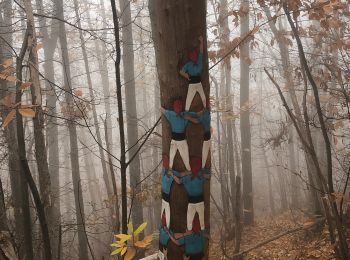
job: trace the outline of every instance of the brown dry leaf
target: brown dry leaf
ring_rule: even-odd
[[[124,258],[124,260],[129,260],[133,259],[136,253],[136,250],[133,248],[128,248],[127,252]]]
[[[32,83],[33,82],[25,82],[23,83],[22,83],[20,88],[21,90],[25,90],[30,87],[31,87]]]
[[[7,59],[1,64],[4,68],[8,68],[9,67],[13,64],[13,60],[10,58],[11,59]]]
[[[306,227],[311,226],[315,224],[315,219],[308,219],[307,221],[303,223],[303,226]]]
[[[10,81],[15,81],[17,80],[16,76],[4,74],[2,73],[0,73],[0,79]]]
[[[143,248],[147,247],[148,244],[143,241],[137,241],[135,244],[136,247]]]
[[[81,94],[83,94],[81,90],[78,89],[74,91],[74,95],[79,96],[79,97],[83,95]]]
[[[9,123],[11,122],[14,117],[16,113],[16,110],[14,109],[12,109],[6,117],[3,123],[2,127],[5,128],[6,128]]]
[[[5,107],[10,108],[12,105],[12,99],[13,93],[10,93],[0,100],[0,104],[4,105]]]
[[[18,109],[19,113],[24,117],[28,117],[31,118],[35,117],[35,111],[33,109],[29,108],[22,108]]]
[[[333,6],[330,4],[323,6],[323,9],[326,14],[331,14],[333,11]]]

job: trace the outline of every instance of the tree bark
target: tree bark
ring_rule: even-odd
[[[240,118],[241,140],[242,167],[243,185],[243,204],[244,222],[247,224],[252,224],[254,220],[252,174],[251,151],[251,142],[250,119],[250,113],[249,109],[250,105],[249,94],[249,77],[250,73],[249,71],[250,65],[249,42],[245,42],[240,47],[240,102],[241,114]],[[245,37],[249,32],[249,0],[241,0],[241,8],[245,14],[241,16],[241,38]]]
[[[134,70],[134,56],[133,43],[132,24],[130,2],[126,0],[120,0],[121,19],[123,50],[122,60],[123,60],[124,85],[125,91],[125,106],[126,112],[127,134],[128,157],[131,158],[139,148],[138,141],[138,124],[136,104],[135,79]],[[129,166],[130,182],[131,189],[134,194],[139,194],[141,191],[141,185],[136,186],[140,181],[140,159],[138,153],[131,162]],[[132,213],[132,221],[135,226],[138,226],[143,223],[143,210],[142,203],[139,199],[135,198],[133,202]]]
[[[42,17],[39,19],[40,33],[43,37],[44,53],[45,57],[44,66],[46,82],[45,80],[45,86],[48,93],[46,97],[49,117],[47,118],[46,131],[48,154],[48,168],[50,176],[51,186],[51,206],[49,219],[50,237],[53,259],[57,259],[58,253],[62,249],[57,247],[59,238],[58,236],[61,219],[60,202],[60,180],[59,176],[60,172],[59,167],[59,163],[58,126],[56,102],[55,88],[52,84],[55,80],[54,65],[53,61],[58,37],[58,28],[57,23],[52,22],[51,27],[51,35],[49,35],[47,28],[46,18]],[[44,6],[42,0],[36,0],[39,14],[43,13]]]
[[[156,60],[161,94],[161,105],[166,108],[171,107],[173,98],[180,95],[185,101],[189,82],[180,77],[179,72],[186,59],[185,54],[188,49],[198,46],[198,37],[202,35],[206,40],[206,2],[199,0],[150,0],[149,5],[153,38],[155,45]],[[186,191],[183,186],[174,184],[170,196],[170,230],[175,233],[182,233],[186,231],[186,216],[188,200]],[[187,127],[186,133],[190,156],[201,157],[202,138],[200,138],[202,131],[201,126],[189,123]],[[162,145],[164,154],[169,154],[171,137],[171,133],[168,122],[163,118]],[[207,181],[204,187],[205,221],[205,227],[208,232],[210,228],[209,218],[210,214],[209,198],[210,200],[210,185]],[[168,260],[175,260],[182,259],[183,253],[180,247],[179,247],[170,240],[167,251]],[[206,52],[204,52],[204,66],[201,80],[206,97],[209,98],[209,88],[208,65]],[[199,111],[203,109],[202,100],[196,95],[191,107],[191,111]],[[173,167],[176,170],[184,172],[185,168],[180,156],[175,156]],[[208,249],[205,250],[205,260],[207,258]],[[206,44],[203,49],[206,50]]]
[[[76,214],[77,230],[78,234],[79,248],[79,255],[80,259],[88,259],[87,236],[84,230],[85,223],[84,210],[84,203],[81,185],[80,171],[79,166],[79,159],[77,137],[77,133],[76,126],[73,121],[74,117],[68,115],[69,119],[67,122],[69,135],[70,145],[70,154],[72,173],[72,177]],[[64,23],[65,22],[59,22],[59,28],[60,44],[62,55],[63,65],[65,100],[67,106],[70,110],[74,107],[75,103],[73,98],[71,77],[70,64],[67,45],[67,37]],[[57,15],[60,20],[64,21],[64,16],[63,4],[63,0],[56,1]]]

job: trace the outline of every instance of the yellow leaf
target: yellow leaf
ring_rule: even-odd
[[[112,243],[111,246],[114,247],[121,248],[125,246],[127,244],[123,243],[121,243],[115,242],[117,243]]]
[[[16,113],[16,110],[14,109],[12,110],[11,110],[4,120],[3,123],[2,127],[4,128],[11,122],[14,117]]]
[[[143,223],[138,227],[134,233],[134,235],[136,235],[140,233],[146,228],[147,224],[145,221],[144,223]]]
[[[128,230],[131,234],[134,230],[133,225],[132,223],[129,223],[127,224]]]
[[[153,238],[153,235],[149,235],[145,237],[142,241],[148,244],[151,242],[152,242]]]
[[[136,253],[136,250],[133,248],[129,248],[124,258],[124,260],[129,260],[133,259]]]
[[[111,255],[115,255],[120,253],[121,252],[123,248],[119,248],[115,250],[111,253]]]
[[[19,111],[19,112],[22,116],[31,118],[35,117],[35,111],[33,109],[29,108],[21,108],[17,110]]]
[[[7,59],[2,63],[4,64],[0,64],[5,68],[8,68],[9,67],[13,64],[13,60],[10,58],[11,59]]]
[[[124,247],[121,251],[121,255],[124,255],[126,252],[128,248],[126,247]]]
[[[32,85],[32,82],[24,82],[23,84],[22,82],[20,89],[23,90],[27,89],[28,88]]]
[[[115,236],[115,237],[120,239],[121,240],[125,240],[125,241],[130,239],[132,236],[131,235],[123,234],[118,234],[116,235]]]

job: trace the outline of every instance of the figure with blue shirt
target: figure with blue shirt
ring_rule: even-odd
[[[200,226],[203,231],[205,229],[204,216],[204,199],[203,195],[204,183],[206,179],[210,179],[210,169],[202,168],[200,163],[202,162],[201,158],[193,157],[190,162],[191,168],[191,172],[187,174],[182,174],[180,178],[174,175],[174,180],[179,184],[183,184],[187,192],[188,196],[187,221],[187,229],[192,231],[192,223],[194,218],[197,212],[199,218]]]
[[[173,162],[177,150],[182,158],[182,159],[187,171],[190,171],[189,156],[188,144],[187,144],[185,132],[188,121],[197,122],[196,118],[198,113],[192,112],[183,112],[183,104],[182,100],[178,98],[174,101],[173,106],[173,110],[167,110],[161,107],[160,110],[167,119],[170,124],[172,133],[172,138],[170,146],[169,158],[170,162],[169,161],[169,166],[172,170]]]
[[[167,223],[168,225],[165,214],[164,212],[161,216],[161,224],[159,228],[159,247],[158,258],[162,260],[165,259],[167,259],[167,250],[168,244],[171,238],[172,238],[172,234],[168,228]]]
[[[203,103],[204,108],[206,104],[206,97],[204,93],[202,84],[201,83],[201,76],[203,68],[203,38],[201,35],[199,38],[199,53],[197,48],[188,52],[187,56],[189,60],[182,68],[179,74],[188,80],[189,80],[189,84],[186,101],[185,108],[186,111],[189,111],[190,107],[195,96],[198,91]]]
[[[164,154],[163,157],[163,161],[162,178],[161,182],[162,200],[161,212],[161,216],[162,218],[164,213],[165,214],[164,216],[166,221],[166,225],[168,229],[170,226],[170,196],[172,185],[174,181],[174,178],[181,178],[181,176],[185,176],[188,172],[183,172],[181,173],[177,171],[170,169],[169,168],[169,158],[168,156]]]
[[[174,235],[176,240],[175,242],[178,246],[182,246],[184,247],[185,255],[184,259],[193,260],[200,260],[204,259],[204,251],[207,240],[209,236],[206,231],[201,229],[199,217],[199,214],[196,214],[194,217],[191,230],[186,232],[187,233],[180,234],[182,233],[177,233]]]

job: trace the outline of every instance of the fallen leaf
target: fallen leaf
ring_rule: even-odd
[[[31,118],[35,117],[35,111],[33,109],[29,108],[22,108],[18,109],[19,113],[24,117],[28,117]]]

